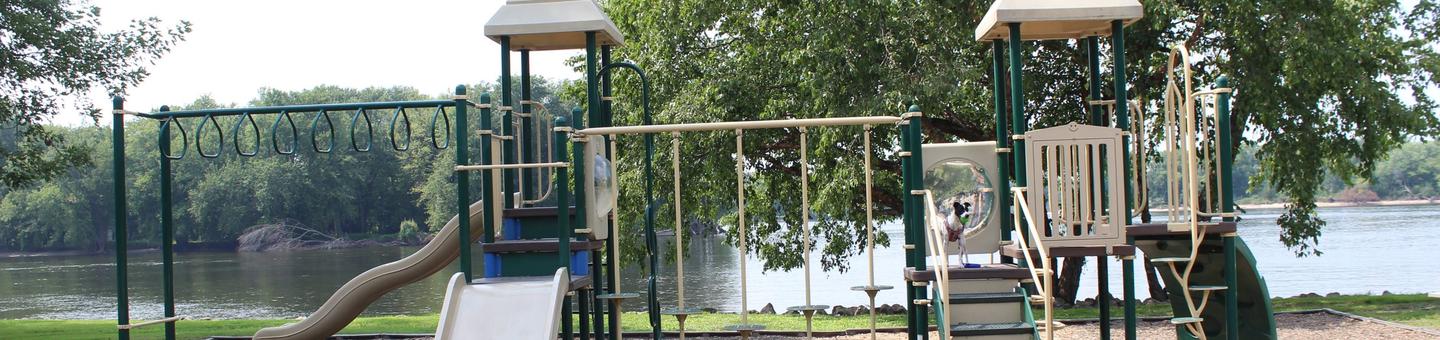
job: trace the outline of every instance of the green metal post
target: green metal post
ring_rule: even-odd
[[[1232,129],[1230,115],[1230,101],[1231,93],[1225,92],[1218,95],[1217,103],[1218,147],[1221,152],[1220,163],[1220,171],[1223,171],[1220,188],[1222,201],[1221,210],[1225,214],[1234,213],[1234,198],[1232,177],[1234,146],[1231,133]],[[1224,277],[1228,289],[1224,292],[1225,300],[1227,339],[1238,339],[1239,333],[1237,259],[1236,239],[1239,235],[1231,234],[1223,236],[1224,258],[1225,258]],[[1222,76],[1217,79],[1217,88],[1229,88],[1229,77]],[[1224,217],[1224,221],[1236,221],[1234,217]]]
[[[1009,155],[1010,141],[1007,131],[1010,129],[1005,104],[1005,82],[1004,51],[1003,40],[995,39],[992,43],[992,84],[994,111],[996,122],[995,126],[998,170],[1000,181],[994,184],[996,188],[997,205],[1000,209],[1001,238],[1002,242],[1011,242],[1011,233],[1015,228],[1012,224],[1011,213],[1010,159]],[[1001,263],[1014,263],[1014,258],[1002,255]]]
[[[456,174],[457,205],[457,221],[460,249],[460,269],[464,274],[467,283],[473,280],[472,272],[470,211],[469,172],[460,171]],[[468,165],[468,140],[467,99],[457,98],[455,102],[455,166]],[[465,85],[457,85],[454,93],[458,97],[467,95]],[[485,209],[486,221],[490,220],[489,209]],[[488,96],[482,96],[482,102],[488,102]]]
[[[1022,48],[1023,41],[1020,34],[1020,23],[1009,23],[1009,32],[1008,49],[1010,69],[1010,93],[1011,117],[1010,124],[1012,136],[1000,136],[1013,141],[1013,136],[1023,135],[1028,128],[1028,120],[1024,112],[1025,104],[1023,82],[1023,69],[1024,57],[1022,53]],[[1026,152],[1025,143],[1017,141],[1012,144],[1012,169],[1015,187],[1023,187],[1027,185],[1025,156]],[[1019,237],[1028,237],[1027,229],[1020,226],[1014,226],[1019,232]],[[1014,260],[1021,266],[1030,266],[1022,257]]]
[[[1128,84],[1126,72],[1125,43],[1124,21],[1116,20],[1112,22],[1112,50],[1114,61],[1113,75],[1116,124],[1123,129],[1127,129],[1130,125],[1128,106]],[[1135,297],[1134,256],[1122,260],[1123,293],[1126,325],[1125,330],[1127,340],[1135,340],[1137,322]],[[1124,225],[1129,225],[1134,217],[1131,210],[1133,202],[1133,181],[1130,181],[1132,170],[1130,136],[1126,135],[1122,137],[1123,173],[1123,178],[1126,178],[1125,187]],[[1133,237],[1128,237],[1127,243],[1134,245]]]
[[[163,292],[164,318],[175,317],[175,311],[173,269],[173,247],[174,241],[172,199],[172,179],[171,160],[168,156],[171,150],[169,124],[164,124],[160,130],[159,138],[160,160],[160,194],[162,239],[161,241],[162,259]],[[165,339],[175,339],[175,321],[165,323]],[[162,106],[160,112],[169,111],[169,106]]]
[[[558,254],[559,266],[567,268],[567,272],[572,272],[574,268],[570,268],[570,242],[573,238],[574,227],[569,227],[580,221],[572,221],[565,208],[569,202],[568,190],[562,190],[559,197],[557,209],[558,222],[561,227],[558,237]],[[560,143],[559,139],[569,136],[563,133],[557,132],[556,152],[559,163],[568,161],[567,156],[563,154],[565,144]],[[557,174],[557,186],[564,187],[564,183],[569,183],[568,171],[563,170]],[[580,114],[580,109],[576,108],[572,110],[571,116],[576,116]],[[578,179],[581,167],[572,166],[576,171]],[[576,163],[583,163],[583,158],[575,157]],[[577,215],[577,220],[583,221],[585,215]],[[578,186],[583,183],[583,179],[575,181]],[[577,195],[576,201],[582,201],[582,196]],[[583,149],[577,145],[576,149]],[[564,120],[556,120],[561,123]]]
[[[1100,327],[1099,331],[1101,339],[1111,339],[1110,334],[1110,326],[1111,322],[1110,317],[1110,308],[1112,296],[1109,291],[1108,270],[1108,256],[1096,256],[1096,261],[1098,281],[1097,286],[1099,293],[1097,304],[1099,307],[1099,315]]]
[[[611,329],[619,330],[619,320],[612,316],[620,313],[619,306],[611,304],[605,300],[598,299],[599,294],[608,293],[620,293],[612,291],[610,287],[617,286],[618,273],[607,273],[609,261],[618,261],[608,254],[616,254],[617,239],[618,235],[612,235],[605,240],[605,256],[592,256],[592,271],[595,275],[594,284],[597,297],[593,305],[597,311],[595,321],[595,330],[597,334],[604,336],[607,322]],[[601,105],[602,114],[605,118],[604,127],[613,125],[612,112],[612,101],[602,100]],[[611,97],[611,77],[606,74],[601,76],[601,97]],[[610,65],[612,45],[601,46],[601,64]],[[614,152],[611,148],[607,137],[605,148],[606,159],[613,159]],[[607,219],[605,227],[613,230],[615,221]],[[609,335],[611,339],[618,340],[619,332]],[[608,323],[606,318],[608,310]]]
[[[128,230],[126,216],[127,212],[124,151],[125,145],[123,110],[124,97],[116,96],[112,98],[112,161],[113,207],[114,227],[113,231],[116,263],[117,325],[129,325],[127,267],[127,250],[126,237]],[[129,331],[125,329],[118,329],[118,338],[122,340],[129,340]]]
[[[531,103],[519,105],[521,116],[521,129],[520,133],[521,147],[524,151],[521,157],[524,163],[537,163],[535,148],[539,145],[534,132],[534,120],[532,116],[532,89],[529,58],[530,50],[523,48],[520,52],[520,69],[521,103]],[[522,198],[534,197],[536,193],[534,188],[538,181],[538,169],[523,169],[521,173],[522,182],[527,184],[520,189]]]
[[[915,261],[917,270],[927,267],[926,260],[926,244],[918,241],[923,240],[923,233],[925,222],[925,211],[924,202],[920,196],[913,194],[918,190],[923,190],[923,159],[921,153],[922,139],[921,141],[922,121],[919,117],[910,117],[905,128],[907,147],[910,152],[908,173],[906,175],[910,180],[906,181],[907,187],[905,193],[913,204],[911,210],[915,214],[910,220],[910,228],[917,236],[914,246]],[[916,327],[922,339],[928,339],[928,309],[926,305],[916,305],[914,311],[918,323]],[[911,288],[917,298],[923,298],[927,296],[925,287],[915,287],[912,284]],[[920,113],[920,108],[916,105],[911,105],[907,111],[911,113]],[[938,299],[942,297],[936,296],[931,298]]]
[[[567,213],[565,208],[570,204],[570,167],[560,167],[555,169],[556,179],[557,215],[558,223],[563,231],[559,240],[561,267],[568,267],[569,242],[571,215]],[[569,133],[564,131],[555,131],[553,137],[553,148],[556,162],[569,162],[570,158],[567,153],[569,145]],[[563,306],[563,332],[566,339],[570,339],[570,299],[566,296]],[[555,121],[555,127],[564,127],[567,123],[567,118],[563,116],[556,116]],[[580,110],[577,108],[572,111],[571,116],[578,116]]]
[[[494,136],[492,98],[489,93],[482,93],[479,100],[480,108],[480,130],[488,132],[480,135],[479,139],[481,154],[481,164],[486,165],[495,164],[492,144]],[[494,217],[496,212],[491,209],[494,205],[487,203],[482,211],[483,218],[482,225],[482,243],[494,243],[494,231],[498,226],[494,225]],[[503,198],[495,197],[495,185],[492,170],[481,170],[480,174],[481,200],[485,202],[493,202]],[[459,130],[457,123],[456,139],[461,142],[469,138],[468,131]],[[469,151],[456,151],[465,153]]]
[[[912,181],[917,180],[912,178],[910,169],[914,163],[911,156],[901,155],[902,193],[902,222],[904,229],[904,249],[905,267],[910,268],[917,268],[921,266],[917,261],[916,247],[921,234],[914,228],[915,224],[912,222],[918,214],[916,210],[917,204],[908,192]],[[907,282],[904,290],[906,294],[907,328],[907,340],[918,340],[924,332],[918,326],[920,321],[925,316],[916,314],[917,306],[914,302],[918,297],[914,288],[913,282]],[[897,133],[899,135],[901,151],[913,155],[909,141],[910,135],[903,125]],[[900,123],[909,124],[908,120]]]
[[[1087,49],[1087,53],[1089,76],[1089,99],[1093,101],[1102,100],[1102,92],[1100,54],[1098,40],[1096,36],[1089,36],[1084,39]],[[1091,111],[1090,120],[1090,125],[1103,126],[1108,126],[1103,105],[1089,105]],[[1126,129],[1124,126],[1119,128]]]
[[[512,88],[510,36],[500,36],[501,58],[501,104],[502,116],[500,132],[503,136],[514,137],[513,110],[513,93]],[[513,207],[515,203],[514,193],[518,192],[518,185],[514,170],[501,170],[502,183],[503,208]],[[502,155],[503,164],[516,164],[515,139],[501,139]]]

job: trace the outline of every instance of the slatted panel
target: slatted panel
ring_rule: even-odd
[[[1125,205],[1122,155],[1119,146],[1122,140],[1121,129],[1075,124],[1031,131],[1024,136],[1028,150],[1027,189],[1028,204],[1034,209],[1029,217],[1042,227],[1039,237],[1044,247],[1071,246],[1097,246],[1120,245],[1125,243],[1123,214]]]

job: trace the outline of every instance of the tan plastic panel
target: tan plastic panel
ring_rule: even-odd
[[[1003,182],[998,173],[996,145],[992,140],[988,142],[979,142],[928,144],[922,146],[922,155],[925,173],[928,177],[931,169],[936,166],[950,162],[958,161],[970,163],[982,169],[992,187],[989,193],[993,200],[989,208],[989,220],[974,231],[965,233],[966,254],[988,254],[998,251],[1001,234],[999,221],[1006,216],[1000,216],[999,205],[1009,203],[999,201],[996,193],[1000,190],[1009,190],[1003,187]],[[947,254],[959,255],[958,243],[947,242]]]

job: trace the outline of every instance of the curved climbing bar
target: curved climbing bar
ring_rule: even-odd
[[[408,113],[403,107],[397,107],[390,121],[389,131],[392,147],[395,151],[404,151],[408,150],[411,144],[412,136],[411,129],[412,125],[409,118]],[[397,124],[403,121],[405,127],[404,130],[405,143],[400,144],[395,133]]]
[[[187,147],[189,143],[188,134],[183,125],[178,119],[167,119],[161,122],[159,129],[161,137],[159,141],[161,147],[160,149],[163,157],[173,160],[179,160],[184,158],[188,153]],[[179,129],[182,142],[179,148],[181,153],[177,156],[167,151],[175,148],[170,146],[168,137],[170,127],[172,123]]]
[[[349,127],[349,133],[351,142],[352,150],[359,152],[367,152],[371,150],[373,146],[373,126],[367,109],[358,109],[352,116]],[[358,144],[356,136],[356,127],[359,121],[363,116],[366,129],[366,138],[364,146],[362,147]]]
[[[430,131],[431,143],[432,147],[438,150],[442,150],[448,148],[451,142],[451,137],[450,133],[451,127],[449,114],[445,110],[445,105],[435,105],[435,111],[431,117]],[[436,136],[437,126],[440,122],[444,122],[444,129],[440,132],[443,136],[444,143],[440,143],[441,137]]]
[[[240,116],[232,130],[233,145],[238,155],[246,157],[254,156],[259,153],[261,135],[252,115],[248,113],[245,113]],[[247,152],[241,148],[240,128],[248,121],[254,137],[254,143],[252,148]]]
[[[210,115],[205,115],[202,119],[200,124],[197,128],[196,144],[196,148],[199,154],[205,158],[218,158],[220,154],[219,149],[223,149],[224,134],[214,117]],[[204,148],[202,140],[207,123],[214,126],[214,129],[219,135],[217,139],[216,151],[213,153],[207,153]]]
[[[272,147],[277,154],[284,155],[290,155],[294,154],[298,145],[299,138],[297,129],[292,117],[288,111],[282,111],[277,116],[271,128],[272,142]],[[280,142],[279,133],[279,129],[282,120],[289,124],[291,135],[291,142],[288,148],[282,148]]]
[[[327,110],[320,110],[312,119],[310,132],[312,144],[312,148],[315,152],[324,154],[332,151],[335,145],[335,135],[333,121],[331,120]],[[329,139],[327,147],[321,149],[318,137],[318,130],[319,124],[322,118],[324,119],[328,131]]]

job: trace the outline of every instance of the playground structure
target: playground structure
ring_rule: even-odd
[[[620,338],[620,310],[627,300],[644,298],[652,338],[662,337],[661,317],[675,317],[680,327],[674,335],[685,339],[685,319],[700,311],[685,301],[683,174],[680,167],[682,136],[694,132],[734,131],[741,308],[730,330],[747,337],[765,328],[748,319],[745,131],[772,129],[798,134],[805,295],[804,304],[787,308],[810,319],[826,306],[811,303],[809,130],[860,127],[863,150],[868,281],[852,288],[870,298],[871,335],[875,334],[875,299],[879,293],[898,288],[874,284],[873,129],[897,128],[902,187],[908,338],[926,340],[933,321],[942,339],[1050,339],[1061,325],[1053,320],[1053,292],[1056,258],[1097,256],[1100,301],[1109,301],[1108,259],[1122,260],[1125,338],[1136,339],[1134,260],[1138,250],[1145,252],[1166,281],[1178,339],[1270,339],[1276,336],[1267,293],[1251,254],[1236,234],[1231,181],[1229,102],[1232,91],[1222,76],[1210,90],[1195,91],[1187,52],[1182,45],[1171,51],[1162,114],[1152,118],[1157,128],[1146,130],[1143,103],[1127,99],[1124,27],[1140,19],[1144,9],[1135,0],[1038,1],[996,0],[976,31],[976,41],[992,43],[996,141],[924,144],[924,115],[916,105],[897,115],[730,122],[656,124],[650,117],[648,80],[639,65],[611,61],[611,51],[625,39],[592,0],[509,0],[486,25],[485,34],[501,46],[501,92],[498,104],[487,93],[471,98],[461,85],[449,100],[306,105],[141,113],[125,111],[120,97],[114,101],[115,179],[124,183],[124,114],[162,121],[159,132],[164,319],[133,323],[128,318],[125,241],[125,187],[115,185],[118,337],[128,339],[130,329],[163,323],[169,340],[178,321],[173,298],[170,162],[186,157],[191,139],[181,121],[196,120],[194,147],[203,158],[219,157],[226,139],[216,117],[236,117],[230,140],[238,156],[256,156],[262,147],[256,116],[272,116],[272,149],[278,155],[294,154],[301,140],[292,117],[311,112],[310,143],[314,153],[332,152],[337,141],[330,113],[350,111],[350,150],[365,153],[375,144],[370,112],[392,111],[389,133],[393,150],[407,151],[411,144],[410,112],[430,109],[430,147],[454,149],[457,213],[429,243],[412,255],[356,275],[305,320],[259,331],[255,339],[317,339],[336,333],[386,292],[433,275],[458,258],[461,270],[451,277],[436,335],[437,339]],[[1032,129],[1026,118],[1022,75],[1025,40],[1072,39],[1089,50],[1089,121]],[[643,241],[647,276],[643,294],[620,287],[619,172],[616,152],[619,138],[643,137]],[[583,111],[548,118],[530,95],[529,52],[584,48],[587,95]],[[655,293],[659,254],[654,156],[656,135],[669,135],[670,143],[677,300],[663,305]],[[1166,160],[1166,222],[1133,223],[1135,211],[1146,208],[1144,161],[1148,144]],[[616,68],[634,71],[641,83],[641,126],[613,126],[611,74]],[[1113,63],[1112,96],[1103,97],[1100,40],[1108,35]],[[512,98],[511,54],[520,53],[520,99]],[[1109,339],[1110,307],[1100,302],[1100,337]],[[998,263],[964,263],[965,255],[999,254]],[[475,274],[471,246],[479,242],[484,271]],[[220,136],[213,150],[200,141],[208,127]],[[479,173],[480,196],[472,201],[471,173]],[[256,143],[242,146],[239,134],[249,127]],[[172,145],[172,127],[181,135],[178,153]],[[472,138],[478,145],[479,161],[471,162]],[[1158,143],[1145,143],[1150,131],[1160,131]],[[471,109],[478,110],[478,129],[471,129]],[[1044,316],[1032,315],[1031,305],[1042,308]],[[290,144],[278,137],[288,127]]]

